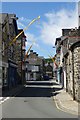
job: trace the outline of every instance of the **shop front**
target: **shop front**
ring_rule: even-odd
[[[18,84],[17,75],[17,64],[9,60],[8,63],[9,67],[8,68],[8,85],[9,89],[14,87]]]
[[[7,62],[3,62],[2,60],[2,86],[3,90],[7,88],[8,86],[8,73],[7,75],[8,71],[8,63]]]

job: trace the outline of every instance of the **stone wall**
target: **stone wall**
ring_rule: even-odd
[[[66,85],[67,89],[66,87],[68,93],[75,97],[76,100],[79,101],[80,101],[80,93],[79,95],[80,87],[80,47],[75,47],[72,53],[72,51],[69,51],[69,55],[67,56],[66,63],[66,74],[67,74],[66,79],[66,83],[67,87]],[[74,79],[74,83],[73,81]]]
[[[79,101],[80,101],[80,93],[79,95],[80,87],[80,47],[76,47],[73,52],[74,60],[74,80],[75,94],[75,99]]]
[[[66,88],[69,94],[73,95],[73,72],[72,59],[72,53],[73,52],[69,51],[69,55],[67,57],[66,63],[67,61],[66,66],[66,73],[67,71],[66,76],[66,82],[67,86],[66,87],[68,88]]]
[[[67,61],[67,91],[70,92],[70,91],[69,87],[70,89],[69,85],[70,81],[69,70],[70,72],[69,67],[69,56],[68,54]]]

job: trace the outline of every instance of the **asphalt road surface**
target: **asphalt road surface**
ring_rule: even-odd
[[[52,91],[53,91],[55,90],[51,88],[51,87],[53,83],[47,82],[27,82],[27,84],[24,88],[23,91],[22,91],[15,97],[13,97],[9,99],[5,102],[2,105],[2,114],[3,118],[73,118],[77,118],[77,116],[61,111],[62,110],[57,109],[55,102],[52,96]],[[57,90],[57,88],[54,89]],[[55,120],[57,119],[53,119]]]

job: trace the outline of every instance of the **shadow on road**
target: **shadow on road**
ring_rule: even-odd
[[[43,85],[44,85],[44,87],[42,87],[40,86],[41,84],[37,83],[36,82],[36,87],[34,86],[35,84],[34,83],[30,84],[32,83],[26,85],[30,85],[32,86],[25,87],[23,91],[18,95],[16,96],[19,97],[49,97],[59,94],[59,91],[63,88],[54,87],[56,88],[51,88],[50,85],[59,85],[56,83],[50,83],[48,84],[49,83],[45,84],[47,83],[42,84]],[[48,86],[46,87],[45,88],[46,85]],[[48,87],[49,85],[49,89]],[[39,86],[38,86],[38,85],[39,85]]]
[[[27,81],[26,84],[29,85],[46,85],[44,86],[48,85],[49,86],[54,85],[58,85],[58,83],[45,81],[33,81],[33,82],[31,81]]]
[[[57,87],[53,88],[55,87],[51,88],[50,86],[51,86],[55,85],[53,86],[58,85],[57,83],[53,82],[49,83],[51,82],[48,83],[42,82],[43,83],[39,82],[33,82],[27,81],[27,86],[24,86],[22,90],[19,91],[19,89],[17,87],[14,91],[14,88],[12,92],[11,90],[2,92],[4,97],[10,97],[14,96],[19,97],[49,97],[59,94],[59,92],[58,91],[62,89]]]
[[[47,88],[35,87],[25,87],[23,91],[18,95],[15,97],[51,97],[52,93],[51,92],[51,88]]]

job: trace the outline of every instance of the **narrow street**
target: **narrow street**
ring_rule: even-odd
[[[53,87],[52,89],[51,86],[56,85],[53,81],[53,83],[50,81],[45,81],[47,82],[41,81],[42,82],[37,81],[31,82],[32,81],[26,83],[28,84],[24,87],[24,88],[22,92],[15,97],[13,97],[8,100],[2,104],[2,114],[3,118],[77,118],[77,116],[70,114],[69,114],[58,109],[57,108],[54,100],[52,96],[52,92],[56,91],[56,90],[58,91],[57,87],[56,89],[55,87],[55,91]]]
[[[58,118],[64,119],[68,118],[72,118],[72,120],[77,120],[80,116],[80,112],[79,108],[80,104],[80,2],[55,2],[45,0],[36,2],[33,0],[30,1],[14,2],[9,2],[7,1],[1,2],[0,23],[0,120],[17,120],[21,118],[26,118],[24,119],[31,118],[53,118],[53,120],[58,120]]]

